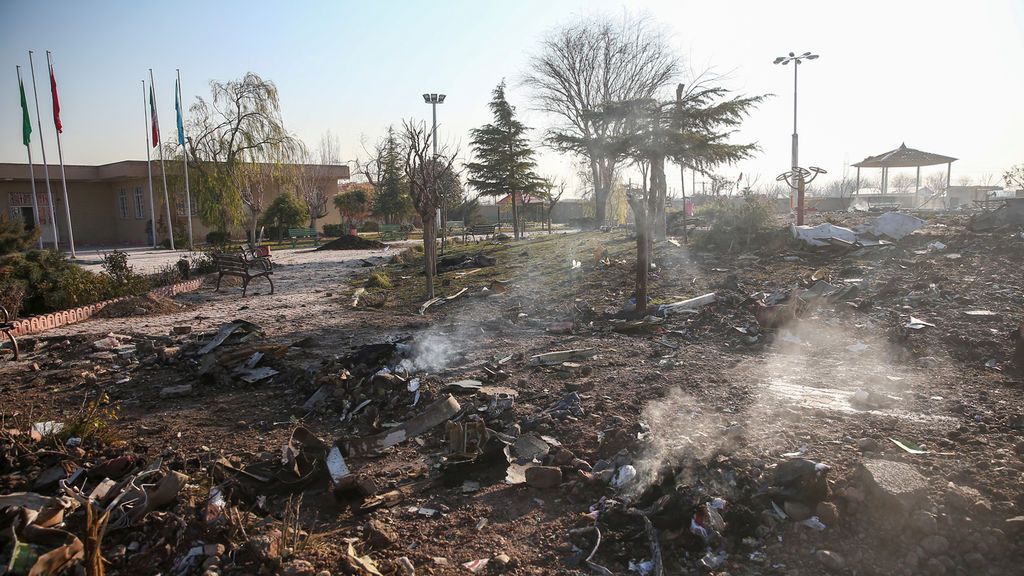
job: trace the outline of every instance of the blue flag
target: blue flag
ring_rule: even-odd
[[[184,147],[185,141],[183,122],[180,99],[180,84],[176,79],[176,94],[175,96],[176,118],[178,137],[178,143]]]

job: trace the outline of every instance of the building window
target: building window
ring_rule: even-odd
[[[134,187],[134,196],[135,218],[138,219],[143,219],[145,215],[143,196],[143,192],[142,187]]]
[[[121,188],[118,192],[118,203],[120,214],[120,219],[129,219],[129,206],[128,202],[127,189]]]

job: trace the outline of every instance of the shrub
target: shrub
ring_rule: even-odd
[[[193,275],[202,275],[216,272],[217,268],[211,252],[205,251],[191,253],[188,258],[189,267]]]
[[[362,232],[379,232],[379,223],[376,221],[364,221],[359,230]]]
[[[324,224],[323,229],[323,235],[331,237],[339,237],[343,235],[342,224]]]
[[[12,280],[0,280],[0,307],[3,307],[13,318],[17,318],[25,296],[25,287],[23,283]]]
[[[230,242],[231,238],[230,233],[221,231],[214,230],[207,233],[206,238],[207,243],[214,246],[221,246]]]
[[[145,277],[134,272],[133,267],[128,264],[128,255],[124,252],[116,250],[104,256],[103,269],[108,280],[109,288],[106,298],[140,294],[149,289],[150,282]]]
[[[309,211],[307,205],[290,192],[285,192],[274,198],[261,217],[260,224],[278,232],[276,237],[280,239],[288,228],[304,226],[309,221]]]
[[[22,218],[9,218],[4,214],[0,213],[0,256],[25,251],[31,248],[37,240],[40,232],[38,229],[26,229]]]
[[[757,238],[772,227],[774,220],[774,204],[770,199],[758,196],[749,196],[735,202],[723,198],[701,208],[698,214],[707,220],[708,230],[697,233],[695,239],[698,246],[711,247],[728,250],[738,247],[748,248]]]

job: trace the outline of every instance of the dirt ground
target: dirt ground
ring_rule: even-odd
[[[24,340],[27,351],[19,362],[0,361],[0,404],[2,412],[0,495],[32,490],[51,497],[61,491],[45,473],[86,467],[90,489],[117,457],[134,456],[120,477],[130,477],[159,459],[160,470],[189,476],[175,499],[127,525],[108,530],[101,549],[109,574],[375,574],[603,574],[657,574],[658,557],[666,574],[1016,574],[1024,557],[1024,381],[1013,362],[1014,332],[1024,319],[1024,238],[1018,230],[971,234],[963,217],[939,215],[915,233],[890,245],[851,250],[803,247],[778,234],[726,251],[679,241],[657,243],[651,293],[655,306],[715,292],[716,301],[693,310],[645,317],[623,312],[633,292],[635,242],[623,232],[588,232],[459,245],[448,250],[450,270],[440,272],[439,295],[463,294],[417,314],[424,299],[416,254],[321,252],[288,254],[275,267],[275,292],[256,279],[247,298],[233,285],[178,296],[181,311],[90,321]],[[423,433],[371,454],[356,439],[403,430],[402,424],[436,408],[450,393],[460,408]],[[525,438],[542,445],[524,484],[505,481]],[[333,487],[323,453],[337,445],[351,474]],[[478,426],[487,430],[481,450],[453,453],[454,440]],[[250,383],[239,365],[259,351],[257,365],[277,373]],[[33,422],[62,421],[66,429],[34,441],[28,434]],[[537,365],[532,356],[558,350],[589,350],[551,365]],[[219,346],[203,352],[213,334],[236,319],[247,321]],[[835,224],[854,225],[871,215],[824,215]],[[392,285],[363,288],[370,270],[383,273]],[[496,409],[494,388],[515,395],[513,406]],[[68,518],[67,531],[84,538],[82,512]],[[291,442],[298,427],[324,442]],[[465,378],[482,382],[483,390],[447,386]],[[781,300],[767,313],[758,302]]]

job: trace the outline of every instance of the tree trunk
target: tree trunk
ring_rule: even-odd
[[[684,164],[680,163],[681,192],[683,208],[683,215],[682,219],[683,231],[683,239],[684,243],[687,243],[687,211],[685,187],[685,171]]]
[[[511,196],[511,197],[513,228],[513,238],[518,240],[521,236],[519,214],[518,203],[516,199],[516,194],[514,191]]]
[[[636,302],[635,311],[637,315],[643,315],[647,313],[648,297],[648,276],[650,265],[649,236],[650,220],[648,213],[647,206],[641,197],[626,197],[634,214],[637,237],[637,248],[635,292],[635,298]]]
[[[667,197],[667,185],[665,171],[665,155],[653,155],[650,160],[650,183],[651,187],[649,197],[654,204],[653,210],[649,212],[653,229],[652,240],[664,241],[666,237],[665,218],[665,208]]]
[[[434,286],[434,278],[436,271],[436,232],[434,218],[421,215],[423,219],[423,241],[424,251],[426,287],[426,298],[430,299],[435,297]]]

